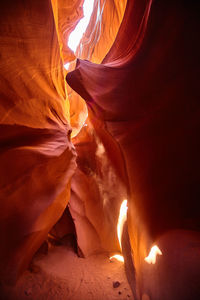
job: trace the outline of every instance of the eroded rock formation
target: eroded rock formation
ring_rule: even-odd
[[[195,266],[197,250],[199,246],[199,234],[193,235],[192,230],[199,230],[199,214],[198,209],[199,187],[199,143],[198,138],[200,126],[199,118],[198,83],[199,53],[199,45],[196,33],[200,26],[197,12],[200,5],[194,1],[190,4],[185,1],[145,1],[128,1],[124,18],[114,45],[100,65],[81,60],[77,61],[76,69],[67,75],[67,82],[86,100],[89,110],[89,115],[95,128],[96,123],[102,122],[102,126],[118,144],[122,152],[128,177],[128,182],[130,193],[128,201],[129,209],[128,225],[136,270],[137,282],[139,294],[145,291],[144,283],[142,279],[142,269],[144,258],[153,243],[159,240],[168,253],[170,247],[175,249],[176,255],[171,251],[160,272],[166,272],[166,268],[173,264],[177,267],[179,276],[182,269],[176,265],[176,259],[183,265],[190,256],[193,266],[193,280],[189,275],[184,277],[181,284],[188,283],[188,288],[184,288],[174,277],[173,272],[169,272],[167,276],[172,276],[175,284],[170,286],[166,285],[167,275],[160,283],[160,288],[147,285],[153,299],[188,299],[188,290],[193,293],[193,299],[199,293],[197,281],[199,264]],[[172,229],[180,229],[175,234],[180,243],[185,245],[182,249],[175,241]],[[185,263],[185,272],[189,274],[190,263]],[[186,248],[188,253],[188,258],[184,257],[183,261],[180,262]],[[190,242],[195,243],[196,247],[189,246]]]
[[[2,281],[14,282],[22,271],[27,267],[33,255],[45,239],[48,233],[63,214],[69,199],[71,186],[70,182],[76,168],[76,152],[70,140],[71,132],[76,121],[78,127],[83,126],[80,116],[88,112],[82,99],[77,95],[73,95],[74,103],[69,111],[69,101],[66,90],[64,63],[72,60],[76,57],[67,46],[67,40],[69,33],[73,30],[82,14],[82,7],[83,1],[29,1],[28,3],[18,0],[14,2],[8,1],[1,3],[1,27],[0,31],[1,51],[1,63],[0,68],[1,84],[1,100],[0,107],[1,129],[0,133],[1,153],[1,166],[0,197],[1,201],[0,226],[0,277]],[[89,243],[85,249],[83,246],[84,238],[77,224],[77,237],[84,255],[98,251],[102,251],[118,248],[116,233],[111,237],[117,222],[116,216],[119,203],[116,207],[112,204],[115,212],[113,216],[109,216],[108,210],[104,211],[100,197],[95,195],[91,196],[92,188],[87,198],[86,212],[84,217],[89,224],[93,224],[99,245],[94,247]],[[95,7],[92,23],[96,22],[97,10],[99,6],[104,12],[104,22],[112,6],[113,11],[109,23],[109,27],[104,27],[105,36],[109,43],[96,36],[99,40],[97,46],[94,42],[90,50],[89,59],[98,49],[102,47],[101,60],[111,46],[120,24],[125,6],[125,0],[117,7],[117,2],[107,1],[105,11],[103,1],[95,1]],[[99,190],[98,181],[102,179],[101,163],[98,163],[99,177],[93,178],[95,190]],[[95,212],[102,216],[98,219],[92,212],[95,206],[93,202],[97,204]],[[80,183],[77,178],[77,186],[73,185],[73,197]],[[80,194],[83,198],[83,192],[89,189],[87,183],[82,191],[80,187]],[[100,228],[107,217],[106,231]],[[96,138],[90,143],[97,147]],[[51,232],[59,236],[55,227]],[[89,237],[90,227],[84,234]],[[75,179],[82,171],[78,170]],[[100,19],[99,28],[103,24]],[[108,228],[111,222],[112,228]]]
[[[76,167],[76,153],[70,140],[69,107],[66,97],[65,90],[63,68],[51,5],[50,1],[32,1],[24,3],[23,1],[5,1],[1,6],[1,63],[0,67],[1,113],[0,137],[1,149],[0,162],[1,166],[0,195],[1,200],[0,225],[0,276],[1,280],[14,281],[27,266],[34,253],[39,247],[56,221],[60,218],[67,204],[69,198],[71,177]]]
[[[198,82],[199,54],[198,31],[200,26],[198,17],[199,5],[196,1],[128,0],[124,17],[126,1],[114,0],[105,1],[96,0],[92,18],[78,51],[79,57],[77,61],[75,70],[67,74],[67,82],[77,94],[66,86],[63,64],[74,60],[75,56],[65,42],[82,15],[82,0],[72,1],[57,0],[25,2],[21,0],[11,1],[1,4],[1,25],[0,32],[1,50],[0,81],[1,88],[0,111],[1,174],[0,187],[0,279],[9,282],[14,282],[22,271],[27,267],[33,255],[45,239],[49,232],[59,237],[67,233],[67,215],[63,213],[70,198],[69,209],[75,225],[78,245],[84,257],[100,251],[112,252],[120,250],[116,229],[120,205],[124,198],[128,198],[128,217],[122,241],[126,270],[135,298],[149,297],[154,300],[199,299],[199,262],[198,255],[200,246],[198,201],[199,197],[199,119]],[[153,243],[158,243],[163,253],[156,266],[149,265],[144,261]],[[85,123],[88,108],[90,120]],[[69,139],[72,131],[73,140]],[[59,224],[53,227],[60,218]]]

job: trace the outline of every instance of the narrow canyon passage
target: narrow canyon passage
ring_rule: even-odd
[[[200,2],[193,0],[81,0],[5,0],[0,5],[0,210],[0,299],[5,300],[41,299],[98,300],[126,299],[141,300],[183,300],[200,299],[200,212],[199,208],[200,186],[200,147],[199,56]]]

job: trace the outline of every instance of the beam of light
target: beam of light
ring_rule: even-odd
[[[93,9],[94,4],[94,0],[85,0],[83,6],[83,13],[84,17],[80,20],[75,29],[71,33],[68,40],[68,45],[70,49],[74,52],[76,52],[76,50],[84,33],[86,30],[90,20]]]
[[[127,208],[128,210],[127,204],[127,200],[124,200],[121,205],[120,209],[119,218],[118,216],[117,232],[119,242],[120,246],[121,250],[122,249],[121,240],[123,229],[124,224],[127,218]]]
[[[117,232],[118,240],[120,245],[121,251],[122,249],[121,240],[123,229],[124,224],[127,218],[127,208],[128,210],[127,204],[127,200],[123,200],[122,205],[121,203],[120,210],[118,219],[117,228]],[[113,261],[115,259],[121,262],[124,262],[124,260],[123,256],[119,254],[116,254],[110,257],[110,261]]]
[[[157,245],[156,245],[152,247],[149,254],[145,259],[146,262],[150,264],[155,264],[156,262],[156,256],[158,255],[162,255],[162,253],[160,249],[159,249]]]

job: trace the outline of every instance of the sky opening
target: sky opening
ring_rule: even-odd
[[[70,33],[68,41],[68,45],[71,50],[75,53],[78,46],[81,40],[83,35],[85,32],[90,21],[91,16],[93,9],[94,4],[94,0],[85,0],[83,6],[83,17],[78,23],[74,30]],[[70,63],[66,63],[64,66],[67,70],[68,68]]]

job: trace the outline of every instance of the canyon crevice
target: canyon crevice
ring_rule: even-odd
[[[62,0],[34,1],[8,0],[1,5],[0,41],[1,45],[0,84],[1,95],[0,102],[0,204],[0,282],[14,284],[28,267],[34,255],[49,238],[58,242],[71,233],[76,237],[76,250],[80,257],[89,258],[93,255],[121,253],[124,257],[124,265],[127,278],[135,299],[168,300],[184,300],[197,299],[200,295],[199,277],[200,273],[199,253],[200,245],[200,216],[198,206],[200,191],[199,161],[200,145],[199,141],[200,121],[199,88],[199,7],[198,1],[134,0],[95,0],[91,20],[75,54],[67,45],[70,34],[82,16],[82,0],[66,1]],[[125,198],[128,204],[127,219],[123,228],[121,246],[117,232],[118,219],[121,203]],[[153,245],[158,245],[162,252],[155,265],[146,263],[145,259]],[[70,63],[69,70],[64,69],[64,63]]]

